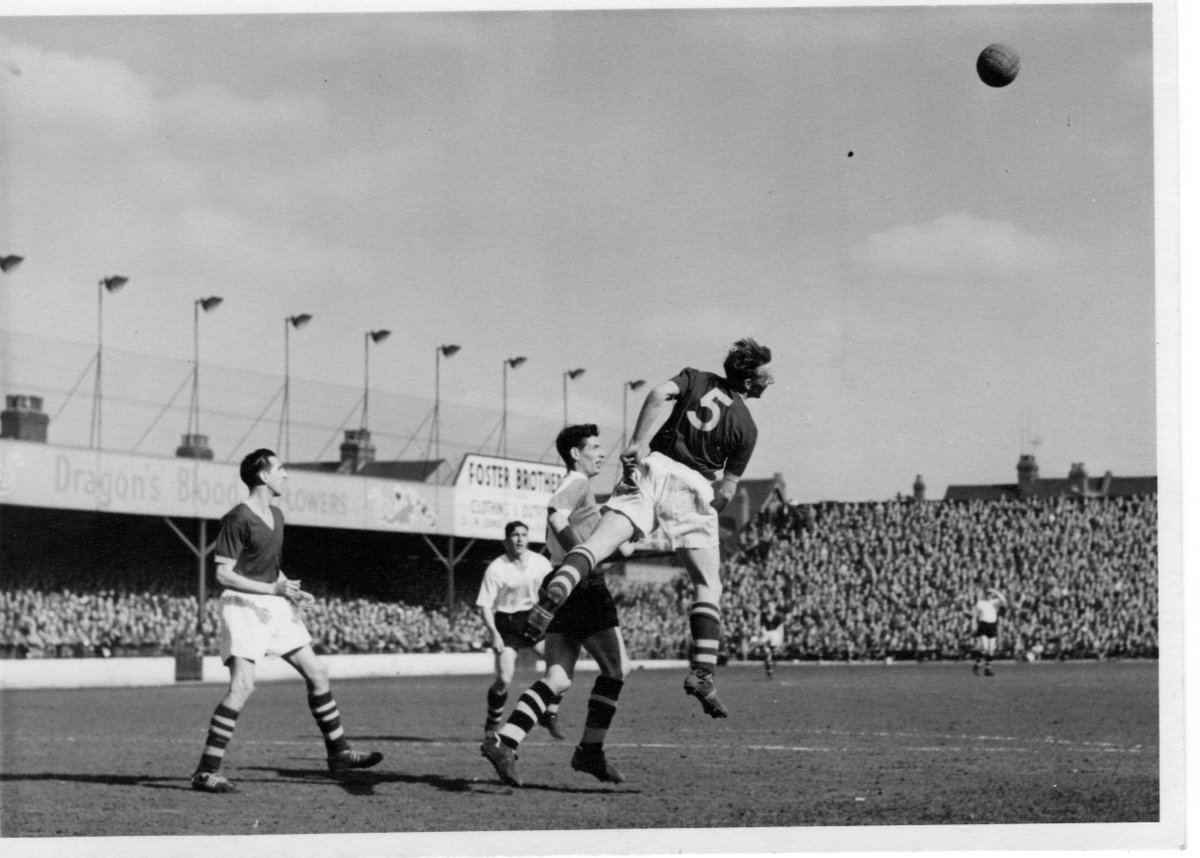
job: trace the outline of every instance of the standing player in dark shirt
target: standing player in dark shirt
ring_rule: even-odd
[[[625,472],[605,506],[598,527],[586,541],[572,549],[544,587],[538,604],[528,613],[525,635],[537,641],[575,586],[626,541],[640,538],[660,526],[686,569],[696,593],[689,612],[691,670],[683,685],[686,693],[698,698],[705,713],[714,718],[727,717],[727,711],[717,698],[714,678],[721,628],[720,598],[721,593],[718,515],[734,495],[756,444],[757,430],[745,400],[759,397],[772,382],[770,350],[748,338],[737,341],[724,359],[724,377],[689,367],[651,390],[643,405],[630,443],[621,457]],[[713,483],[719,470],[723,474],[714,491]]]
[[[339,710],[331,692],[327,670],[315,654],[298,606],[314,598],[300,588],[300,581],[286,578],[280,566],[284,522],[282,512],[270,502],[282,494],[288,475],[280,459],[269,449],[259,449],[243,458],[239,472],[250,496],[224,516],[214,550],[217,582],[225,588],[219,600],[222,623],[221,660],[230,670],[230,685],[212,717],[203,754],[191,782],[194,790],[215,793],[235,792],[235,788],[219,771],[239,715],[254,690],[256,663],[267,655],[279,655],[301,674],[307,684],[309,708],[325,740],[328,768],[333,771],[371,767],[382,760],[381,753],[351,750],[341,725]]]

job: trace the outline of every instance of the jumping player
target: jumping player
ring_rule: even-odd
[[[307,684],[308,706],[324,738],[328,769],[335,771],[372,767],[384,759],[381,753],[352,750],[342,729],[339,711],[331,692],[327,670],[312,649],[310,636],[298,606],[314,599],[300,587],[301,581],[286,578],[280,567],[284,525],[283,513],[270,502],[282,494],[288,475],[280,459],[270,450],[263,448],[248,454],[240,464],[240,477],[249,489],[249,498],[224,515],[214,549],[217,581],[224,589],[219,599],[222,624],[221,657],[230,672],[230,687],[211,718],[204,751],[191,781],[192,789],[213,793],[233,792],[237,790],[219,771],[240,714],[254,690],[256,663],[266,655],[279,655],[301,674]]]
[[[760,397],[772,382],[770,350],[747,337],[735,343],[724,360],[724,377],[689,367],[650,390],[639,415],[631,441],[621,457],[625,472],[604,508],[595,532],[584,543],[570,550],[528,615],[524,635],[534,641],[544,634],[552,618],[579,582],[592,574],[597,564],[626,541],[640,538],[660,526],[683,564],[696,591],[688,616],[693,641],[690,653],[691,671],[684,681],[684,692],[698,698],[705,713],[716,719],[728,716],[716,695],[714,676],[721,630],[721,593],[718,515],[734,495],[756,444],[757,430],[745,400]],[[714,491],[717,470],[724,472]]]
[[[552,702],[569,689],[582,648],[592,656],[601,671],[593,683],[583,735],[571,758],[571,767],[605,782],[622,783],[625,778],[606,757],[603,746],[630,664],[619,626],[616,606],[603,576],[591,576],[577,586],[548,627],[545,642],[546,671],[543,677],[524,692],[495,740],[482,743],[481,754],[490,761],[503,782],[516,786],[523,785],[514,768],[520,743]],[[560,564],[568,551],[593,533],[602,515],[588,480],[597,475],[606,458],[594,423],[564,427],[555,444],[569,471],[548,502],[547,544],[554,564]],[[626,556],[633,548],[629,542],[619,548]]]
[[[522,615],[534,604],[539,585],[551,570],[550,562],[543,556],[529,551],[529,527],[521,521],[509,521],[505,527],[504,553],[492,561],[485,571],[476,603],[484,623],[490,633],[495,657],[495,677],[487,693],[487,712],[484,729],[484,741],[491,741],[502,723],[510,685],[515,674],[518,650],[529,645],[514,629]],[[562,738],[555,720],[546,722],[555,738]]]
[[[978,675],[982,659],[984,666],[984,676],[994,676],[992,662],[997,645],[999,618],[1007,608],[1007,601],[999,589],[989,588],[975,604],[973,610],[973,617],[975,621],[976,648],[973,672]]]

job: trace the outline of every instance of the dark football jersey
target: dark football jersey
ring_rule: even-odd
[[[268,527],[263,520],[243,502],[232,509],[222,518],[220,530],[214,548],[214,555],[235,560],[234,570],[245,577],[266,583],[276,582],[280,570],[284,524],[283,513],[276,507],[270,506],[275,528]]]
[[[742,397],[729,390],[722,376],[688,367],[672,379],[680,391],[670,416],[651,441],[650,448],[696,470],[711,480],[718,470],[739,477],[744,474],[757,439],[756,425]]]

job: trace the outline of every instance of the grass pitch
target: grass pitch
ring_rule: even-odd
[[[569,768],[594,673],[581,673],[564,701],[561,719],[569,741],[555,742],[539,727],[521,748],[518,769],[527,786],[515,790],[501,784],[479,752],[487,676],[339,681],[333,688],[355,747],[385,752],[379,768],[332,778],[299,681],[261,684],[244,712],[227,755],[225,772],[241,791],[232,795],[197,794],[188,787],[221,686],[183,684],[165,688],[9,691],[0,696],[0,836],[61,837],[641,829],[788,828],[796,838],[821,827],[1073,823],[1151,823],[1159,820],[1158,663],[1131,662],[998,664],[996,677],[973,676],[969,664],[781,665],[769,680],[758,665],[733,665],[718,672],[719,692],[732,713],[728,720],[710,720],[682,690],[683,670],[640,670],[629,676],[607,748],[628,782],[609,786]],[[601,839],[595,852],[619,851],[618,841]],[[522,690],[536,675],[526,668],[517,677]]]

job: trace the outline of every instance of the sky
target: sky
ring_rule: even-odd
[[[688,365],[716,371],[733,340],[750,335],[772,348],[776,384],[752,405],[760,440],[745,477],[783,476],[792,500],[876,500],[909,493],[918,473],[935,499],[951,484],[1015,483],[1018,455],[1035,454],[1043,477],[1064,477],[1076,461],[1096,476],[1157,474],[1156,299],[1174,301],[1178,284],[1156,272],[1153,36],[1150,5],[979,5],[402,12],[370,14],[76,16],[6,17],[0,25],[0,250],[26,259],[0,281],[0,387],[46,396],[53,441],[88,444],[88,408],[61,409],[96,348],[98,278],[122,273],[130,284],[104,299],[105,435],[116,449],[133,449],[156,409],[121,408],[123,383],[165,404],[199,347],[204,407],[254,417],[281,380],[285,317],[304,312],[314,321],[289,336],[293,418],[314,430],[291,444],[292,459],[336,457],[324,438],[353,412],[364,383],[365,332],[393,331],[369,352],[372,422],[381,458],[418,456],[408,444],[438,392],[442,454],[494,450],[504,381],[518,455],[546,455],[566,405],[572,421],[598,422],[612,443],[641,403],[626,381],[660,382]],[[978,51],[999,41],[1021,54],[1019,77],[1002,89],[984,86],[973,70]],[[194,300],[211,294],[225,298],[194,335]],[[219,457],[234,458],[237,431],[217,423]],[[184,427],[175,424],[151,452],[166,454]],[[239,401],[239,378],[265,382]],[[521,369],[502,373],[505,357],[527,356]],[[435,350],[447,342],[463,350],[439,361]]]

